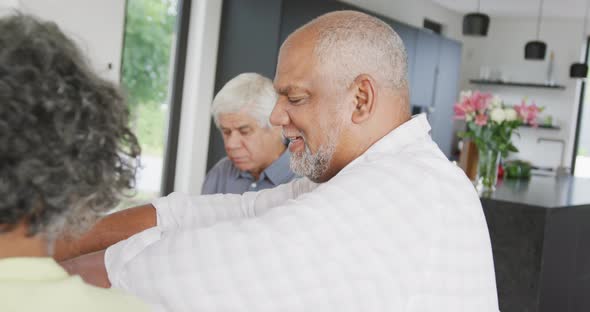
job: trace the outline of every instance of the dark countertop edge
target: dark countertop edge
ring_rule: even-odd
[[[570,208],[585,208],[590,209],[590,203],[588,204],[582,204],[563,206],[538,205],[533,205],[526,203],[511,201],[507,200],[497,199],[486,197],[480,197],[480,201],[481,201],[483,206],[483,201],[492,201],[504,204],[516,205],[517,206],[538,209],[550,209],[550,210]]]

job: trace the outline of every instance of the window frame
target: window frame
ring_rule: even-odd
[[[576,125],[572,157],[571,164],[571,174],[575,176],[575,168],[578,149],[579,140],[581,125],[583,114],[583,109],[585,101],[585,96],[587,80],[582,78],[580,92]],[[588,58],[590,50],[590,35],[586,39],[586,43],[584,57],[585,63],[588,64]]]

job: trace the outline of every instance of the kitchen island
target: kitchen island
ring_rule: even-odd
[[[576,178],[571,176],[557,177],[532,176],[530,180],[507,180],[499,181],[496,191],[490,195],[480,196],[490,233],[494,258],[500,308],[501,312],[530,311],[555,312],[590,311],[590,179]]]

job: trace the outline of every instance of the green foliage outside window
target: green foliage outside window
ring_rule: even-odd
[[[174,44],[177,9],[176,0],[128,0],[127,6],[122,68],[122,85],[126,89],[128,100],[133,117],[133,127],[142,147],[144,154],[162,155],[163,151],[165,131],[168,114],[162,109],[167,107],[169,82],[171,65],[171,54]]]

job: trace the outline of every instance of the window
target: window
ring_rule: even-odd
[[[572,169],[575,176],[584,177],[590,177],[590,92],[588,84],[588,77],[582,83],[580,100],[574,147],[574,156],[572,162]],[[587,65],[589,60],[590,36],[587,41],[585,58]]]
[[[122,64],[121,83],[127,94],[127,99],[131,114],[131,126],[138,139],[142,149],[141,166],[136,177],[136,195],[132,198],[127,198],[119,207],[130,207],[144,203],[167,192],[161,188],[166,187],[166,180],[173,181],[174,163],[176,152],[176,139],[179,127],[169,121],[178,119],[182,90],[174,86],[181,83],[184,72],[184,60],[188,27],[188,21],[181,22],[181,19],[188,19],[188,14],[178,14],[190,11],[190,1],[176,0],[127,0],[124,43],[122,55]]]

